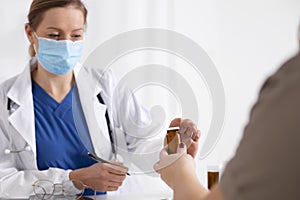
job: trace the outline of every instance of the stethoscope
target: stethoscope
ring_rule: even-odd
[[[112,133],[111,125],[107,109],[106,110],[105,116],[107,124],[107,125],[109,136],[109,137],[111,144],[112,152],[115,158],[116,158],[116,151],[114,143],[113,132]],[[20,149],[8,149],[8,148],[4,150],[4,153],[7,154],[22,153],[20,152],[30,151],[32,150],[30,146],[28,145],[27,144],[24,148]],[[10,112],[12,107],[12,101],[9,97],[7,103],[7,108],[8,112]],[[98,101],[102,104],[105,104],[102,97],[101,98],[100,92],[97,96]]]
[[[25,148],[21,149],[5,149],[4,152],[6,154],[20,153],[26,151],[31,151],[31,147],[27,145]]]

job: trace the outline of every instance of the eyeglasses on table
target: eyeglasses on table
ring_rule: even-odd
[[[90,189],[94,189],[82,183],[81,181],[77,180],[68,180],[64,181],[61,183],[53,183],[52,181],[48,180],[38,180],[32,185],[33,189],[36,199],[44,200],[55,199],[76,200],[86,199],[83,196],[85,189],[89,188]],[[96,195],[96,194],[96,190],[94,194],[94,200]]]

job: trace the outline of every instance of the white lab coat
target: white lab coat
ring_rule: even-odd
[[[70,170],[65,170],[56,168],[52,168],[42,171],[37,170],[34,112],[32,92],[31,72],[36,66],[36,59],[32,59],[30,63],[21,74],[8,80],[1,84],[0,89],[0,198],[28,198],[29,195],[33,194],[32,185],[36,180],[51,180],[56,183],[60,183],[64,180],[68,180]],[[99,71],[94,69],[77,66],[74,71],[80,99],[90,134],[92,143],[95,149],[95,153],[106,159],[111,158],[111,146],[108,133],[105,116],[106,108],[111,118],[114,112],[120,113],[118,117],[114,117],[111,121],[117,146],[117,152],[125,157],[132,157],[133,154],[124,155],[127,153],[136,151],[142,152],[151,147],[151,152],[158,152],[162,144],[162,140],[159,142],[149,142],[144,139],[149,133],[141,132],[134,133],[137,137],[131,134],[134,130],[134,126],[130,125],[129,120],[134,119],[135,122],[145,127],[154,124],[148,111],[137,104],[136,100],[131,101],[128,107],[125,101],[130,92],[118,88],[117,93],[112,94],[116,87],[116,83],[111,71],[105,72],[103,76],[99,80]],[[15,153],[5,154],[5,149],[23,149],[30,147],[30,151],[23,151],[19,153]],[[97,95],[101,92],[105,105],[98,102]],[[130,159],[137,161],[137,166],[139,161],[144,164],[145,160],[140,160],[140,156]],[[12,100],[10,111],[7,106],[8,98]],[[145,159],[154,159],[152,163],[157,159],[156,154]],[[130,135],[123,134],[126,130],[130,130]],[[117,94],[118,98],[113,99],[112,96]],[[148,130],[154,131],[150,127]],[[80,68],[80,73],[78,74]]]

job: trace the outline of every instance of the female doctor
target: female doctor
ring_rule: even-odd
[[[95,153],[109,160],[114,149],[109,136],[110,128],[114,130],[118,128],[123,130],[123,134],[116,135],[116,140],[123,136],[123,145],[127,146],[127,150],[134,150],[141,146],[136,140],[129,137],[124,133],[128,129],[126,120],[130,118],[141,124],[146,124],[151,120],[148,112],[133,100],[128,107],[132,116],[124,116],[117,120],[113,119],[107,122],[112,115],[112,106],[123,110],[126,105],[120,97],[116,102],[111,99],[115,87],[112,72],[108,70],[99,81],[97,72],[79,65],[78,62],[82,54],[83,38],[87,15],[87,11],[81,0],[33,0],[28,15],[28,22],[25,26],[26,33],[31,45],[29,51],[32,58],[22,73],[2,83],[0,89],[0,198],[26,198],[33,194],[32,185],[36,180],[48,180],[54,183],[60,183],[65,180],[77,180],[97,191],[112,191],[117,190],[126,177],[128,169],[120,164],[119,169],[107,163],[98,163],[88,157],[86,144],[92,147]],[[171,122],[170,126],[178,126],[187,134],[191,134],[189,153],[194,156],[197,151],[200,134],[195,125],[189,120],[182,120],[178,118]],[[75,117],[81,119],[81,136],[79,137],[77,124],[73,121]],[[80,68],[85,80],[77,79],[76,75]],[[85,92],[93,85],[100,85],[90,93]],[[137,132],[136,136],[145,136],[145,133]],[[82,132],[86,142],[81,142]],[[120,94],[122,98],[127,95]],[[77,109],[75,113],[74,105]],[[119,105],[111,105],[115,103]]]

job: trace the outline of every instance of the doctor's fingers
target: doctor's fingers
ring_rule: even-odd
[[[103,191],[106,191],[110,188],[117,188],[121,186],[123,182],[117,182],[111,181],[105,180],[107,181],[101,181],[103,182],[99,183],[97,189],[99,189]]]
[[[115,181],[122,182],[125,178],[126,176],[124,172],[119,172],[121,171],[112,168],[105,163],[99,163],[95,164],[97,167],[96,173],[94,177],[91,178],[95,178],[99,180],[106,181]]]
[[[103,171],[99,173],[101,173],[101,174],[99,178],[106,181],[116,182],[121,183],[125,180],[126,176],[125,174],[122,175],[113,173],[109,171]]]
[[[104,163],[103,166],[104,164],[104,168],[106,168],[106,170],[110,173],[118,175],[126,175],[127,171],[128,173],[128,168],[124,166],[120,163],[113,163],[116,165],[113,165],[109,163]]]
[[[94,185],[95,185],[94,189],[98,191],[114,191],[118,189],[122,184],[122,182],[120,183],[113,182],[105,180],[100,181],[99,179]]]
[[[193,134],[193,138],[192,138],[194,142],[198,142],[198,140],[199,140],[201,135],[201,131],[199,130],[197,130],[196,133]]]
[[[119,187],[109,186],[108,186],[106,191],[114,191],[118,190]]]
[[[128,167],[124,166],[123,163],[120,162],[110,161],[111,162],[106,164],[108,165],[112,168],[122,172],[124,173],[128,173]],[[111,163],[113,164],[110,164]]]
[[[196,132],[198,130],[196,125],[192,120],[188,119],[185,119],[181,122],[179,132],[181,134],[183,134],[187,132]]]
[[[118,189],[122,184],[124,182],[119,183],[117,182],[109,181],[106,188],[106,191],[113,191],[118,190]]]
[[[183,140],[191,139],[195,141],[199,141],[197,140],[199,139],[201,134],[200,130],[198,130],[196,124],[192,121],[188,119],[184,119],[186,120],[183,120],[180,126],[180,128],[179,132]]]
[[[185,143],[188,147],[189,149],[191,145],[196,144],[197,144],[200,138],[201,134],[200,130],[196,130],[198,131],[192,133],[188,133],[185,135],[181,136],[182,142]],[[192,135],[192,137],[188,136],[191,135]]]
[[[96,178],[92,180],[92,184],[90,184],[95,190],[100,191],[111,191],[115,190],[120,186],[121,186],[125,178],[125,176],[122,178],[119,177],[121,176],[110,174],[109,173],[100,178]]]

